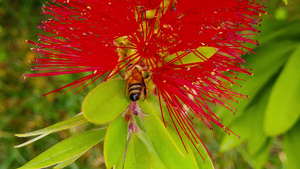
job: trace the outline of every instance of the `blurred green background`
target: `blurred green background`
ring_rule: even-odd
[[[243,58],[250,64],[245,66],[253,69],[254,76],[238,76],[248,80],[239,82],[244,87],[233,86],[234,90],[250,96],[251,101],[243,100],[235,107],[239,110],[235,115],[221,107],[215,110],[225,124],[236,133],[241,136],[241,140],[234,136],[227,136],[224,131],[216,127],[216,131],[211,131],[200,123],[197,129],[204,142],[216,160],[215,167],[220,169],[247,168],[293,169],[300,168],[299,154],[300,150],[300,126],[299,117],[300,111],[299,107],[300,101],[300,0],[289,0],[286,6],[282,0],[269,0],[262,3],[267,7],[267,15],[262,16],[261,34],[257,38],[261,45],[255,49],[256,54],[247,55]],[[78,78],[78,75],[24,79],[22,74],[31,72],[29,68],[30,64],[28,61],[33,59],[37,55],[29,50],[32,46],[26,43],[26,39],[37,41],[37,33],[43,33],[36,26],[45,16],[40,15],[41,7],[45,0],[0,0],[0,35],[1,39],[0,52],[0,90],[0,169],[11,169],[19,167],[51,146],[75,133],[82,131],[89,126],[84,125],[70,130],[52,134],[41,140],[22,148],[16,149],[12,147],[27,140],[15,137],[14,133],[22,133],[42,128],[73,116],[80,112],[81,104],[85,95],[97,84],[93,84],[75,96],[73,91],[67,94],[57,93],[41,98],[39,96]],[[102,153],[102,145],[97,145],[69,167],[73,169],[80,168],[105,168]]]

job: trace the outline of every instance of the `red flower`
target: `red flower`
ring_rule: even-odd
[[[35,60],[32,69],[46,72],[24,75],[28,77],[47,76],[86,72],[90,72],[90,74],[60,88],[55,91],[70,87],[70,89],[81,86],[82,88],[102,76],[106,76],[106,79],[111,78],[117,73],[124,70],[130,63],[142,65],[145,71],[150,71],[156,88],[154,93],[159,96],[160,101],[164,101],[167,107],[171,118],[177,130],[181,129],[196,147],[200,139],[192,127],[192,116],[199,118],[212,129],[212,122],[230,132],[232,132],[223,126],[209,107],[208,103],[219,104],[229,109],[233,109],[227,100],[235,101],[235,97],[246,97],[231,90],[229,86],[236,83],[236,72],[251,74],[240,65],[244,62],[240,56],[253,50],[243,44],[248,43],[258,45],[255,40],[251,39],[251,35],[256,35],[258,31],[253,25],[257,25],[260,20],[259,17],[264,8],[253,0],[228,0],[224,1],[218,0],[167,0],[163,1],[159,0],[150,1],[146,0],[53,0],[53,3],[43,7],[44,13],[53,17],[47,21],[43,21],[40,27],[52,35],[39,35],[39,43],[28,41],[37,46],[34,51],[43,55]],[[209,47],[218,50],[213,56],[204,55],[199,47]],[[191,53],[197,59],[193,62],[184,62],[184,58],[190,57]]]

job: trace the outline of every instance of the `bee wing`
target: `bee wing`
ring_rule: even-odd
[[[142,90],[144,91],[142,91],[144,95],[143,98],[144,98],[143,101],[146,99],[147,91],[146,90],[146,86],[144,78],[143,79],[143,83],[142,81],[143,85],[143,89]]]

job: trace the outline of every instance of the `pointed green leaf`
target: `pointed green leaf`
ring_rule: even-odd
[[[283,133],[290,129],[299,119],[300,111],[299,107],[300,95],[300,47],[299,45],[290,57],[284,68],[282,72],[276,81],[272,90],[266,112],[265,117],[264,129],[266,134],[270,136],[275,136]]]
[[[189,141],[185,135],[184,135],[182,130],[180,129],[179,128],[180,133],[187,151],[187,155],[183,158],[182,159],[184,165],[188,167],[186,168],[200,169],[204,168],[205,169],[213,169],[214,167],[213,168],[212,162],[207,152],[204,147],[199,140],[198,143],[196,146],[196,147],[192,144],[190,140]],[[170,134],[175,141],[177,145],[181,145],[183,149],[183,145],[177,132],[173,124],[171,124],[167,122],[167,129]],[[176,162],[176,160],[173,161]],[[202,158],[203,156],[203,160]]]
[[[45,133],[47,134],[43,134],[28,141],[24,143],[14,146],[14,148],[19,148],[25,146],[34,142],[50,134],[51,133]]]
[[[161,113],[160,112],[159,104],[157,99],[152,99],[156,97],[151,95],[150,94],[144,102],[140,100],[139,104],[142,110],[148,114],[147,116],[143,117],[143,125],[145,126],[146,132],[150,139],[156,152],[159,156],[163,163],[169,168],[175,169],[180,168],[180,169],[185,168],[198,168],[197,163],[191,153],[186,152],[175,129],[172,129],[172,126],[167,126],[168,130],[165,127],[160,117]],[[182,135],[183,139],[186,139],[184,135]],[[151,106],[155,104],[157,106]]]
[[[167,168],[158,155],[155,150],[150,139],[146,133],[142,131],[138,131],[136,134],[139,138],[145,145],[146,146],[149,153],[150,153],[151,161],[151,168],[160,169],[167,169]]]
[[[105,136],[104,145],[104,153],[105,163],[107,167],[108,168],[112,168],[120,159],[124,153],[126,145],[127,137],[128,127],[127,123],[123,117],[118,117],[110,124],[107,130],[107,132]]]
[[[112,120],[122,113],[123,113],[130,103],[129,99],[125,97],[125,88],[126,84],[125,80],[111,80],[104,82],[97,87],[88,94],[83,103],[82,110],[85,118],[89,121],[93,123],[100,124],[104,124]]]
[[[75,156],[60,163],[53,167],[53,169],[61,169],[69,165],[75,161],[86,152],[82,152],[84,153],[81,153]]]
[[[58,143],[47,150],[27,163],[19,169],[37,168],[41,168],[46,167],[62,162],[80,154],[86,151],[98,143],[104,138],[106,131],[106,129],[96,129],[98,130],[93,130],[82,133],[71,137]]]
[[[199,62],[203,62],[207,60],[211,57],[217,52],[217,48],[211,47],[198,47],[195,51],[188,53],[185,56],[184,54],[183,56],[184,52],[181,52],[175,53],[171,55],[166,58],[166,61],[170,61],[172,64],[174,61],[174,64],[190,64]],[[181,54],[183,57],[180,57]]]
[[[261,148],[259,152],[258,152],[252,157],[253,159],[253,164],[255,169],[260,169],[264,168],[264,167],[267,162],[270,150],[272,143],[271,139],[267,139],[264,144]]]
[[[87,120],[82,116],[84,115],[80,114],[78,115],[63,121],[50,126],[43,129],[38,130],[36,131],[20,134],[15,134],[15,136],[20,137],[26,137],[39,135],[44,134],[48,134],[59,131],[63,130],[79,125],[87,122]]]
[[[245,74],[238,75],[240,79],[245,79],[248,81],[242,81],[238,82],[242,87],[234,85],[232,89],[237,92],[248,96],[253,99],[258,93],[271,79],[280,69],[284,64],[288,58],[290,54],[296,47],[295,43],[287,42],[283,42],[279,43],[275,43],[265,44],[264,46],[260,46],[254,51],[260,54],[258,55],[251,55],[244,57],[249,66],[245,66],[245,68],[252,68],[254,76],[250,76]],[[219,116],[223,124],[227,125],[242,114],[245,109],[249,105],[250,101],[246,99],[239,99],[237,104],[233,103],[233,106],[240,112],[233,116],[227,114],[223,112],[224,116]]]
[[[252,129],[247,131],[249,131],[248,138],[248,144],[247,146],[249,154],[252,155],[256,154],[264,145],[267,139],[267,137],[263,130],[263,124],[267,103],[270,96],[271,90],[271,88],[264,90],[263,96],[262,96],[258,99],[257,100],[257,104],[252,105],[251,110],[252,111],[246,112],[252,114],[252,117],[248,118],[247,120],[252,123],[247,126]]]
[[[126,155],[124,169],[150,169],[151,167],[150,159],[150,155],[145,145],[136,135],[137,134],[133,134],[131,139],[130,140]]]
[[[288,4],[288,0],[283,0],[283,1],[285,4],[286,6]]]
[[[150,155],[145,145],[136,135],[137,134],[133,134],[131,139],[130,140],[126,155],[124,169],[149,169],[151,168],[150,163]]]
[[[284,150],[287,157],[287,163],[286,161],[287,167],[287,169],[298,169],[300,165],[299,155],[300,149],[300,128],[300,121],[298,121],[298,123],[289,131],[284,135]]]
[[[249,154],[254,155],[261,147],[264,143],[267,138],[263,131],[263,122],[264,114],[268,100],[271,90],[270,88],[265,90],[264,91],[263,95],[256,99],[247,110],[248,111],[245,111],[243,115],[242,115],[234,121],[230,127],[230,129],[240,136],[241,139],[238,139],[237,137],[229,135],[224,136],[221,144],[220,149],[223,152],[233,148],[236,147],[242,143],[242,142],[247,141],[248,149]]]
[[[158,138],[167,143],[168,143],[168,147],[173,151],[179,153],[183,158],[186,154],[186,152],[182,145],[177,145],[172,137],[165,127],[164,123],[163,122],[160,118],[161,114],[157,97],[153,95],[147,95],[147,99],[144,101],[140,101],[139,104],[140,108],[141,106],[142,111],[146,112],[148,115],[144,117],[144,124],[146,131],[146,132],[149,136],[151,140],[155,148],[155,146],[152,139],[151,138],[151,136],[154,136]],[[155,140],[158,141],[159,143],[159,140]]]

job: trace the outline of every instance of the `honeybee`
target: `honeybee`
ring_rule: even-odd
[[[137,101],[141,98],[145,99],[146,97],[146,88],[145,79],[149,78],[149,73],[148,71],[146,75],[146,71],[144,71],[143,67],[137,64],[133,66],[133,64],[129,64],[125,73],[126,84],[125,95],[129,94],[128,95],[131,101]]]

